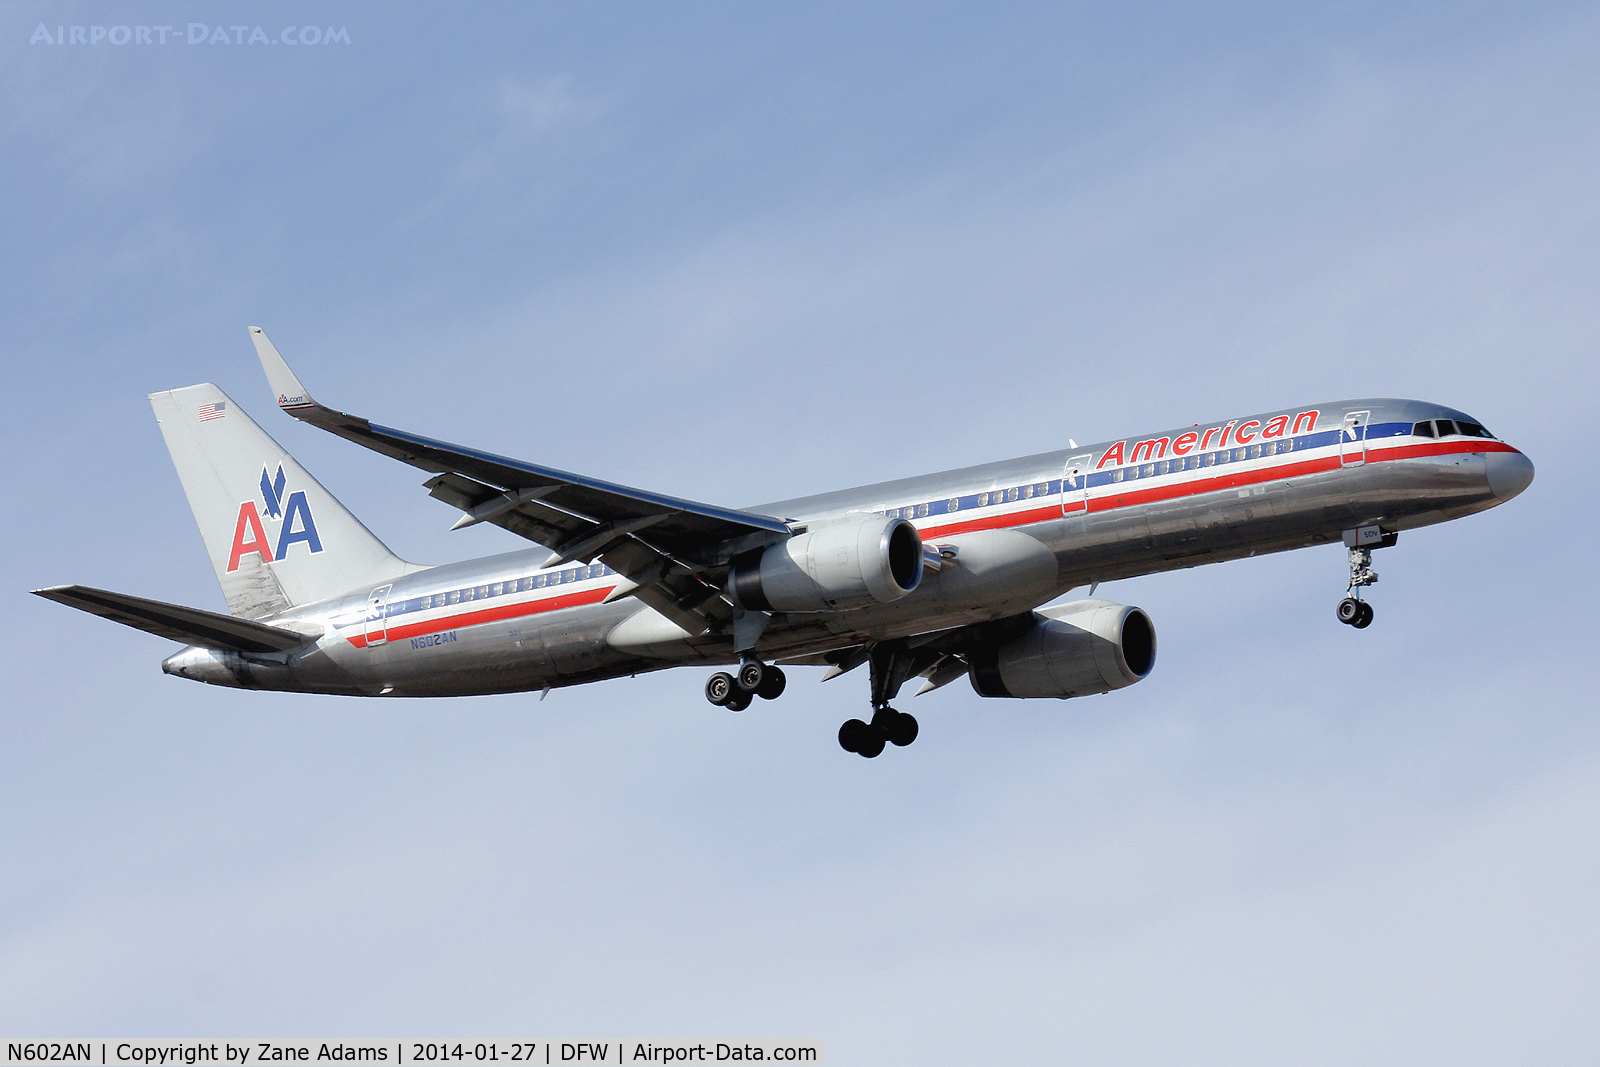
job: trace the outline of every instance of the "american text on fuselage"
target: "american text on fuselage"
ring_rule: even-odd
[[[359,695],[438,696],[543,690],[681,665],[732,666],[709,676],[706,697],[734,711],[785,691],[784,667],[823,666],[829,678],[867,665],[872,715],[841,727],[840,745],[868,758],[916,739],[918,722],[890,704],[912,677],[928,692],[965,675],[983,698],[1061,698],[1109,692],[1148,677],[1156,658],[1155,628],[1143,610],[1092,598],[1044,606],[1073,589],[1121,578],[1319,544],[1344,543],[1350,574],[1336,616],[1356,629],[1371,625],[1371,554],[1410,530],[1480,512],[1520,493],[1534,476],[1529,459],[1460,411],[1414,400],[1358,399],[1299,407],[739,510],[699,504],[474,451],[369,423],[314,402],[259,330],[251,330],[281,407],[298,418],[431,472],[430,493],[461,511],[460,525],[491,521],[541,547],[430,568],[398,560],[214,386],[195,386],[151,398],[234,615],[228,617],[73,586],[41,591],[46,596],[191,644],[163,664],[174,675],[234,687]]]

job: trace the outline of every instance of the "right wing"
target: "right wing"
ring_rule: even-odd
[[[615,595],[634,595],[695,635],[728,622],[734,609],[720,594],[727,562],[740,553],[782,541],[790,535],[789,525],[779,518],[685,500],[504,457],[370,423],[367,419],[332,409],[314,401],[259,326],[249,330],[280,408],[294,417],[373,450],[436,474],[424,484],[433,496],[465,512],[456,527],[487,521],[553,550],[551,563],[600,559],[633,583]]]

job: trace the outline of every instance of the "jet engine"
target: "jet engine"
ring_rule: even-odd
[[[1141,609],[1101,600],[1084,600],[1032,613],[1035,621],[1019,635],[969,654],[969,676],[976,692],[983,697],[1045,697],[1064,698],[1109,692],[1132,684],[1148,676],[1155,662],[1156,638],[1151,620]]]
[[[791,536],[787,541],[738,558],[730,572],[728,589],[739,605],[748,610],[817,611],[851,609],[892,602],[915,591],[923,573],[923,547],[917,528],[907,520],[877,515],[867,519],[826,526]]]

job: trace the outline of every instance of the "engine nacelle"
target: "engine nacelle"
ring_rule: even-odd
[[[915,591],[923,573],[923,547],[919,533],[909,520],[880,516],[828,526],[791,536],[787,541],[737,559],[729,577],[728,589],[738,604],[748,610],[811,611],[842,610],[892,602]]]
[[[969,655],[969,675],[974,689],[983,697],[1048,697],[1061,698],[1104,693],[1127,686],[1147,677],[1155,662],[1156,638],[1152,622],[1141,609],[1101,600],[1083,600],[1034,613],[1033,625],[1013,638]]]

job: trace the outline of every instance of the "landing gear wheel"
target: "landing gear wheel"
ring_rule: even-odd
[[[734,678],[726,672],[718,672],[709,677],[704,688],[706,699],[712,704],[718,706],[726,706],[735,688]]]
[[[1345,597],[1338,605],[1336,613],[1340,622],[1349,625],[1358,625],[1358,621],[1364,616],[1364,603],[1352,597]]]
[[[751,659],[743,663],[738,670],[736,677],[738,687],[746,693],[756,693],[764,682],[769,669],[759,661]]]
[[[1372,623],[1374,616],[1374,610],[1370,604],[1364,601],[1360,603],[1360,616],[1351,624],[1354,628],[1361,629],[1365,628]]]
[[[839,730],[838,739],[841,746],[845,751],[852,752],[867,758],[874,758],[883,752],[886,740],[883,730],[858,719],[846,720]]]
[[[783,671],[775,666],[768,666],[765,671],[765,676],[755,691],[756,695],[764,699],[774,700],[784,692],[786,685],[786,678]]]
[[[896,713],[894,720],[886,726],[885,731],[888,741],[898,747],[905,747],[914,742],[919,732],[919,724],[913,716],[907,713]]]
[[[740,712],[749,707],[753,699],[753,695],[736,689],[722,705],[731,711]]]
[[[840,745],[845,751],[853,753],[858,752],[864,739],[871,729],[866,722],[859,719],[851,719],[842,724],[838,733],[838,740]]]
[[[900,748],[910,744],[916,739],[918,732],[918,724],[915,717],[884,705],[875,711],[872,721],[872,727],[883,734],[886,739]]]

